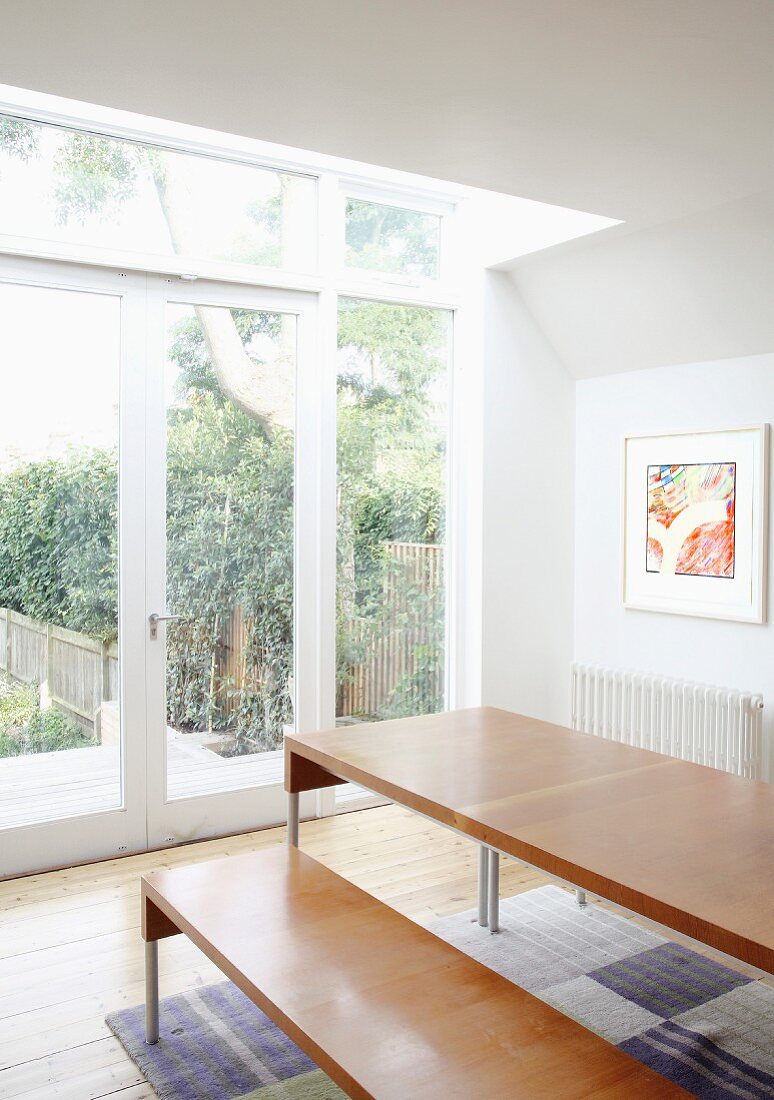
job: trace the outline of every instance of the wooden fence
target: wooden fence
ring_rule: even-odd
[[[388,561],[381,612],[377,620],[356,619],[347,626],[347,641],[356,656],[338,685],[336,705],[337,716],[374,716],[390,704],[399,688],[405,713],[420,712],[430,697],[442,700],[444,672],[442,654],[444,591],[444,547],[428,544],[397,542],[387,544]],[[19,682],[41,684],[41,696],[87,729],[102,737],[101,721],[105,713],[112,727],[117,722],[112,709],[102,705],[119,699],[118,647],[60,627],[41,623],[19,613],[0,608],[0,669]],[[248,685],[253,674],[246,667],[247,640],[250,624],[239,605],[221,625],[215,672],[220,707],[228,714],[238,707],[237,693]]]
[[[337,716],[373,716],[389,704],[398,687],[406,713],[422,711],[428,696],[442,700],[444,681],[443,657],[444,549],[439,545],[393,542],[387,544],[388,564],[385,577],[382,609],[378,621],[356,619],[347,626],[347,639],[350,649],[363,657],[352,662],[338,685],[336,704]],[[254,670],[249,669],[246,660],[251,622],[238,604],[220,626],[215,669],[219,710],[227,716],[239,706],[238,692],[257,688]],[[428,646],[441,653],[440,659],[427,658]]]
[[[246,657],[250,624],[241,605],[236,605],[228,619],[224,622],[221,632],[221,644],[218,654],[218,673],[222,686],[219,690],[219,705],[223,713],[229,717],[238,709],[239,701],[236,693],[248,686],[248,681],[254,678],[248,677]]]
[[[104,702],[117,700],[119,696],[118,663],[118,646],[114,643],[103,643],[80,633],[37,621],[13,611],[0,608],[0,668],[12,678],[27,684],[34,682],[40,683],[42,697],[85,728],[98,734],[101,708]]]
[[[396,689],[400,690],[403,709],[406,714],[419,713],[426,707],[428,697],[442,701],[444,683],[443,640],[444,576],[444,547],[431,544],[394,542],[386,544],[389,557],[385,580],[383,610],[377,622],[357,618],[347,626],[347,641],[360,658],[352,662],[339,684],[336,703],[337,716],[374,716],[394,700]]]

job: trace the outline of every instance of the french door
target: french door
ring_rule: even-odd
[[[0,550],[0,875],[8,875],[277,823],[284,818],[282,742],[285,732],[332,724],[334,626],[335,383],[318,362],[317,297],[312,294],[89,269],[40,261],[4,260],[0,269],[0,378],[4,393],[0,435],[0,525],[7,534]],[[301,812],[315,813],[312,796]]]
[[[0,772],[0,874],[8,875],[141,849],[146,844],[145,641],[141,610],[145,599],[144,506],[146,391],[145,320],[146,287],[144,277],[7,258],[0,268],[0,385],[3,389],[0,428]]]
[[[300,292],[248,289],[164,279],[153,280],[150,298],[146,500],[147,595],[146,650],[148,843],[153,846],[273,824],[285,817],[283,736],[294,729],[315,728],[323,719],[319,695],[321,639],[329,628],[321,594],[329,583],[321,572],[330,556],[321,545],[323,434],[320,411],[326,403],[325,379],[319,367],[316,297]],[[312,798],[304,812],[315,812]]]

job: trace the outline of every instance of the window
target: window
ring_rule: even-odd
[[[346,205],[345,226],[345,267],[421,279],[435,279],[439,278],[441,217],[418,210],[349,198]]]
[[[445,703],[445,524],[449,386],[450,314],[444,310],[342,298],[339,307],[338,342],[337,688],[336,711],[338,722],[392,718],[443,710]]]
[[[240,769],[238,761],[283,748],[283,733],[293,728],[294,592],[294,447],[296,379],[296,316],[271,312],[174,303],[167,310],[166,399],[166,585],[168,610],[181,618],[166,630],[167,787],[170,798],[246,786],[262,779],[260,760],[250,759]],[[207,747],[214,766],[193,771],[180,767],[180,755],[193,743]]]
[[[415,200],[398,173],[345,176],[329,157],[320,167],[303,155],[235,138],[225,158],[195,137],[194,152],[181,147],[191,129],[93,133],[88,119],[54,125],[48,107],[44,123],[0,114],[0,303],[11,397],[5,441],[0,441],[0,587],[0,707],[17,715],[0,730],[0,829],[36,822],[35,853],[18,856],[23,869],[62,862],[62,850],[82,858],[268,824],[283,814],[283,739],[290,730],[435,712],[447,704],[447,500],[453,289],[441,286],[441,244],[453,206],[442,197]],[[62,800],[6,796],[1,789],[11,766],[27,775],[27,791],[49,790],[45,776],[61,776]],[[319,796],[323,813],[360,795],[349,789]],[[86,687],[74,691],[73,667]],[[39,725],[49,740],[31,742]],[[34,649],[36,665],[21,660]]]
[[[157,147],[0,116],[0,234],[138,253],[309,271],[316,263],[316,180],[309,176],[280,172],[212,157],[176,152]]]
[[[120,687],[118,633],[118,565],[119,403],[121,301],[111,295],[2,282],[0,289],[0,541],[0,830],[114,808],[121,805]]]

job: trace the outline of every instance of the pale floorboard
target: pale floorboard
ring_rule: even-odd
[[[140,1100],[155,1096],[104,1024],[106,1012],[143,1001],[143,952],[139,929],[139,874],[151,868],[210,859],[284,842],[284,829],[271,830],[0,882],[0,1098],[95,1100],[105,1097]],[[475,905],[477,854],[476,845],[399,807],[387,806],[301,824],[301,844],[304,850],[413,919],[422,923]],[[218,970],[183,936],[163,942],[160,953],[161,995],[171,995],[221,977]],[[510,861],[502,861],[501,892],[506,897],[546,882],[537,872]]]

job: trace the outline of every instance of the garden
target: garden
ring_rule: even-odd
[[[233,364],[222,358],[207,328],[206,310],[197,309],[174,325],[167,353],[178,380],[167,423],[167,605],[186,618],[167,629],[167,722],[180,732],[228,732],[221,751],[238,755],[281,746],[283,731],[293,723],[293,614],[294,441],[291,427],[234,398],[229,379]],[[339,309],[337,556],[337,714],[347,718],[379,718],[443,708],[444,630],[443,567],[448,317],[441,310],[343,298]],[[0,607],[109,646],[118,639],[118,457],[115,450],[77,447],[66,455],[0,467]],[[174,238],[176,183],[159,151],[73,132],[56,155],[56,199],[62,221],[107,216],[143,186],[154,193]],[[37,686],[6,683],[0,700],[0,755],[89,743],[90,733],[46,705]],[[352,222],[347,245],[371,267],[379,267],[388,208],[364,205]],[[280,339],[281,316],[247,310],[223,310],[245,349],[247,370],[265,368],[252,349],[262,337]],[[285,202],[293,187],[281,186],[274,197],[255,204],[250,214],[267,244],[257,260],[279,263]],[[27,159],[39,156],[41,127],[8,119],[0,131],[0,145],[10,156]],[[428,268],[428,247],[421,224],[405,224],[401,246],[409,263]]]

